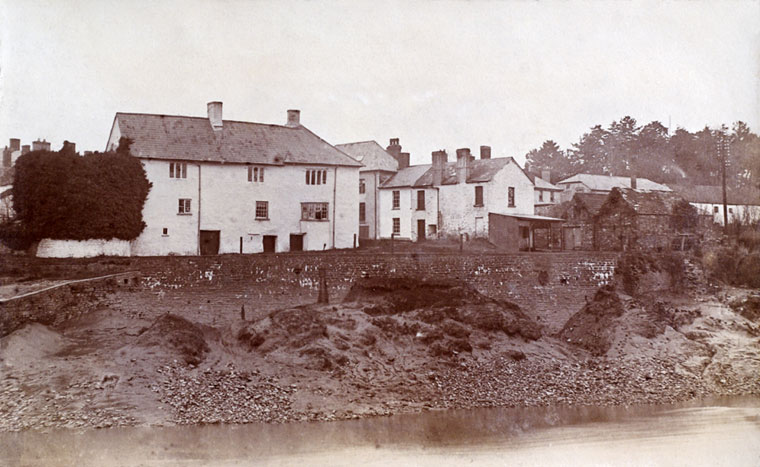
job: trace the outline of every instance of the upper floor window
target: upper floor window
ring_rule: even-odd
[[[719,208],[718,206],[714,206],[714,213],[718,213],[719,212]]]
[[[425,191],[423,190],[418,190],[417,193],[417,210],[425,210]]]
[[[256,219],[268,219],[268,201],[256,201],[256,209],[255,213]]]
[[[259,183],[264,182],[264,171],[265,171],[264,167],[253,167],[249,166],[247,169],[248,175],[248,182],[257,182]]]
[[[475,198],[474,205],[480,207],[484,206],[483,195],[483,186],[475,186]]]
[[[301,203],[302,209],[302,220],[328,220],[329,203],[313,202],[305,202]]]
[[[392,193],[392,209],[400,209],[400,191],[396,190],[395,189]]]
[[[178,214],[191,214],[191,199],[182,199],[182,198],[177,201],[179,201],[178,206]]]
[[[555,193],[556,192],[552,191],[550,193],[550,202],[554,202],[555,200]]]
[[[305,183],[308,185],[319,185],[327,183],[327,170],[323,169],[316,170],[315,168],[311,170],[306,170],[305,175]]]
[[[360,194],[364,194],[366,190],[366,188],[365,179],[360,179],[359,184],[359,192]]]
[[[170,178],[187,178],[187,163],[169,163],[170,174]]]
[[[366,206],[364,202],[359,203],[359,221],[361,222],[365,222],[366,220]]]
[[[514,187],[508,187],[508,207],[515,207],[515,191]]]
[[[544,191],[542,190],[538,190],[539,192],[539,201],[544,201]]]

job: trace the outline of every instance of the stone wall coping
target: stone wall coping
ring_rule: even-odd
[[[134,270],[132,271],[128,271],[96,277],[68,281],[53,285],[42,289],[29,292],[19,295],[3,299],[0,299],[0,304],[5,304],[17,300],[44,293],[54,289],[78,283],[90,282],[100,280],[121,276],[139,274],[139,271]]]

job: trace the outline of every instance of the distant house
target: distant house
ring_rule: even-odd
[[[693,185],[691,186],[672,186],[673,190],[693,205],[701,214],[710,216],[713,221],[722,225],[724,222],[722,186]],[[739,189],[727,189],[727,216],[729,223],[736,221],[746,223],[755,223],[760,221],[760,191],[751,188]]]
[[[480,159],[475,159],[468,148],[457,149],[457,162],[448,162],[448,156],[445,151],[432,152],[432,164],[413,166],[402,169],[380,187],[380,231],[382,239],[394,236],[418,241],[431,237],[465,235],[469,238],[477,237],[493,239],[503,248],[516,250],[520,248],[526,249],[532,247],[532,228],[539,220],[534,214],[534,184],[512,157],[491,158],[490,146],[481,146]],[[509,231],[494,229],[490,226],[493,219]]]
[[[631,189],[643,192],[668,192],[672,191],[669,187],[652,181],[645,178],[637,178],[635,175],[630,177],[588,174],[577,174],[556,183],[558,187],[562,188],[561,199],[562,202],[571,200],[575,193],[596,193],[605,194],[610,193],[613,188],[624,189]]]
[[[359,239],[377,239],[379,235],[379,187],[399,170],[409,166],[409,154],[400,152],[399,138],[392,138],[387,150],[383,149],[376,141],[369,141],[341,144],[336,145],[337,148],[352,157],[364,166],[360,168],[358,189],[359,197]]]
[[[174,116],[133,113],[116,113],[106,148],[115,150],[122,136],[132,139],[131,153],[142,162],[152,187],[143,210],[143,217],[148,227],[131,243],[131,255],[250,253],[348,248],[355,245],[358,235],[358,183],[361,164],[319,137],[300,124],[300,111],[288,110],[287,125],[278,125],[222,120],[222,102],[209,102],[207,117]]]
[[[596,250],[596,224],[595,219],[599,210],[610,194],[580,192],[575,194],[571,200],[551,207],[547,214],[552,216],[566,220],[562,226],[562,243],[563,249]]]
[[[548,215],[550,208],[555,205],[560,203],[561,194],[565,189],[551,183],[550,171],[546,170],[539,176],[533,176],[534,190],[534,200],[535,214],[542,215]]]
[[[680,232],[674,224],[673,215],[673,207],[678,201],[684,199],[674,193],[658,191],[642,192],[630,189],[621,190],[615,187],[607,197],[595,216],[596,232],[595,249],[604,250],[626,250],[638,247],[652,249],[659,249],[668,248],[678,235],[687,232]]]
[[[12,192],[12,185],[8,185],[4,186],[0,186],[0,222],[6,221],[14,217],[13,203]]]

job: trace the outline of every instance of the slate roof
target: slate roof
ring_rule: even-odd
[[[376,141],[364,141],[351,143],[339,144],[334,147],[342,151],[364,165],[362,171],[375,170],[393,171],[394,172],[398,170],[398,161],[381,147]]]
[[[207,118],[201,117],[173,116],[149,114],[117,113],[114,122],[122,135],[133,139],[131,150],[135,156],[143,158],[213,162],[267,164],[314,164],[348,166],[362,166],[358,162],[302,126],[294,127],[224,120],[222,130],[216,135]]]
[[[432,186],[433,182],[433,173],[431,163],[426,165],[412,166],[400,170],[389,180],[380,188],[407,187],[423,187]],[[470,176],[466,180],[467,183],[479,183],[492,181],[494,175],[511,162],[514,163],[522,170],[513,158],[509,157],[501,157],[503,158],[481,159],[475,159],[470,162],[471,166]],[[457,183],[456,168],[456,162],[448,162],[445,167],[441,185],[453,185]]]
[[[536,189],[548,190],[553,191],[564,191],[564,188],[555,185],[539,177],[534,177],[533,180]]]
[[[599,213],[600,215],[605,211],[609,211],[611,204],[615,203],[616,194],[619,193],[623,200],[639,215],[671,215],[673,206],[678,200],[684,199],[672,192],[642,192],[635,190],[627,189],[619,190],[619,189],[610,193]]]
[[[689,202],[697,203],[716,204],[723,204],[722,190],[722,186],[705,185],[679,186],[673,185],[673,190]],[[760,205],[760,190],[751,189],[727,189],[727,203],[734,205]]]
[[[630,181],[630,177],[615,176],[586,174],[577,174],[556,183],[556,185],[561,185],[565,184],[581,182],[592,190],[597,191],[610,191],[616,187],[622,189],[631,188]],[[637,191],[663,191],[667,192],[672,190],[668,187],[645,178],[637,178]]]

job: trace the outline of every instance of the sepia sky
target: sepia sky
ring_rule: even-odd
[[[225,119],[284,124],[287,109],[301,109],[301,123],[333,144],[374,139],[384,146],[395,136],[412,156],[412,163],[429,163],[432,150],[492,145],[494,157],[515,156],[522,164],[526,152],[552,138],[566,149],[591,127],[630,115],[643,124],[653,120],[691,130],[742,120],[760,132],[760,1],[603,1],[581,2],[538,1],[408,2],[266,1],[0,0],[0,148],[18,136],[24,145],[45,137],[57,151],[65,138],[77,142],[77,150],[103,150],[116,111],[206,116],[206,101],[223,100]]]

